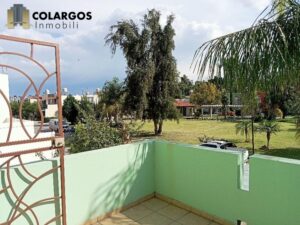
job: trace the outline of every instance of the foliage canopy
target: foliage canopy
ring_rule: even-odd
[[[208,82],[197,82],[195,85],[193,92],[191,95],[191,102],[196,104],[200,106],[203,105],[217,104],[220,103],[221,92],[220,92],[215,84]]]
[[[208,72],[210,77],[219,76],[223,75],[226,80],[230,76],[241,92],[248,92],[257,88],[267,90],[271,88],[274,83],[281,84],[287,84],[291,82],[299,82],[300,56],[300,6],[298,0],[288,0],[286,1],[274,1],[272,5],[264,10],[255,21],[253,25],[249,28],[214,39],[207,42],[200,46],[195,53],[193,61],[194,69],[201,77]]]
[[[110,47],[113,54],[116,52],[117,46],[121,49],[127,62],[127,77],[125,81],[126,86],[125,91],[125,108],[129,113],[134,114],[137,118],[152,119],[154,123],[154,128],[155,134],[162,134],[163,120],[176,117],[174,102],[174,98],[176,94],[177,86],[177,74],[176,61],[172,54],[175,47],[174,39],[175,31],[172,25],[174,20],[173,14],[167,17],[166,25],[162,26],[160,22],[160,12],[152,8],[144,17],[140,26],[132,20],[126,20],[120,21],[111,27],[110,32],[106,37],[106,42]]]

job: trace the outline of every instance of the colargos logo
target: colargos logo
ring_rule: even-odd
[[[51,12],[49,11],[36,11],[31,14],[31,18],[33,22],[33,24],[30,23],[30,13],[28,9],[21,4],[14,4],[11,8],[7,10],[7,29],[13,29],[17,26],[21,26],[25,29],[33,28],[38,29],[79,29],[80,21],[87,21],[92,20],[92,12],[88,11],[78,11],[80,12],[72,11]]]
[[[75,11],[68,12],[62,11],[64,12],[34,12],[32,15],[32,19],[35,21],[34,26],[37,29],[79,29],[79,22],[85,20],[91,20],[92,18],[92,12],[73,12]]]

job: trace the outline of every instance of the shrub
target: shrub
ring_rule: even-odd
[[[78,123],[75,127],[75,132],[73,136],[70,141],[71,145],[70,153],[75,153],[87,151],[91,150],[104,148],[124,143],[123,142],[122,137],[122,133],[118,129],[110,127],[108,123],[98,121],[94,118],[88,118],[85,123]]]
[[[260,122],[264,121],[264,117],[260,114],[256,114],[254,118],[254,122],[257,122],[255,123]]]
[[[266,134],[267,142],[266,148],[264,149],[268,150],[270,146],[269,144],[270,144],[271,135],[274,134],[278,133],[280,131],[280,127],[278,123],[274,120],[265,120],[261,122],[260,122],[259,126],[256,129],[257,132],[264,133]]]
[[[283,113],[281,109],[279,108],[275,108],[274,111],[275,116],[281,118],[283,118]]]

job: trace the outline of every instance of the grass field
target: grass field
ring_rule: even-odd
[[[244,143],[245,137],[240,135],[237,135],[235,131],[235,126],[236,122],[209,120],[189,120],[181,119],[178,124],[176,121],[165,121],[163,128],[163,135],[158,137],[153,136],[153,122],[146,122],[142,128],[142,138],[157,138],[179,143],[199,144],[199,137],[207,136],[208,137],[218,139],[224,139],[236,143],[238,147],[252,149],[251,143]],[[271,136],[270,146],[270,150],[264,151],[259,150],[260,146],[266,145],[266,134],[255,133],[255,153],[271,155],[282,157],[300,159],[300,140],[295,140],[295,125],[291,118],[283,121],[279,122],[281,131],[276,134]]]

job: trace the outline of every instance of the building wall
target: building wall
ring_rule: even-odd
[[[52,94],[45,94],[43,97],[45,117],[48,118],[57,117],[58,113],[58,107],[56,101],[52,99],[51,100],[47,100],[47,95],[56,96]],[[99,101],[99,96],[96,94],[92,94],[94,95],[86,95],[88,101],[94,104],[97,104]],[[81,95],[75,95],[73,96],[77,101],[81,101],[83,96]],[[64,102],[64,101],[68,96],[69,95],[63,95],[61,96],[62,106]]]
[[[44,109],[45,113],[45,115],[43,115],[47,118],[51,118],[59,116],[58,115],[58,108],[57,104],[50,104],[46,106],[48,107]]]
[[[182,115],[182,116],[187,117],[189,117],[194,115],[194,108],[192,107],[177,107],[177,108]]]
[[[90,103],[97,104],[99,101],[99,96],[96,94],[91,94],[93,95],[90,94],[85,96],[87,97],[87,98]]]
[[[0,154],[8,153],[17,151],[28,150],[39,148],[43,148],[45,147],[52,146],[51,141],[46,141],[42,142],[29,144],[23,144],[0,147]],[[13,119],[11,133],[9,141],[20,141],[29,139],[22,127],[19,119]],[[23,123],[27,131],[31,137],[35,136],[39,126],[36,121],[23,120]],[[0,124],[0,143],[6,142],[9,130],[9,122]],[[41,160],[40,157],[35,154],[27,154],[23,156],[22,161],[25,163],[27,163]],[[36,138],[43,138],[52,137],[56,134],[53,132],[46,132],[44,133],[40,133]],[[51,160],[56,152],[53,150],[43,153],[43,156]],[[0,157],[0,165],[8,159]],[[18,164],[18,160],[14,160],[11,164],[12,165]]]

